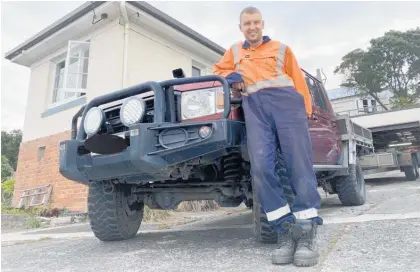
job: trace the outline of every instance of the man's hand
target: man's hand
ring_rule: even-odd
[[[234,82],[236,83],[232,83],[232,88],[231,93],[232,91],[232,95],[234,98],[238,98],[241,97],[241,92],[245,91],[245,86],[243,82]]]
[[[244,82],[236,82],[232,84],[233,89],[234,89],[238,91],[244,91],[245,89],[245,87]]]

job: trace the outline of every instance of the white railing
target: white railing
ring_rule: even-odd
[[[386,108],[388,108],[388,110],[386,109],[381,105],[369,106],[365,106],[361,108],[360,107],[353,109],[341,111],[335,111],[336,114],[343,115],[349,115],[350,117],[364,115],[377,113],[389,111],[391,107],[391,105],[387,104],[385,104]]]

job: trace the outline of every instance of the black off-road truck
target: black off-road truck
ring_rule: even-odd
[[[240,100],[231,97],[230,85],[223,77],[213,75],[186,78],[180,68],[173,71],[174,78],[163,82],[147,82],[95,98],[77,112],[72,121],[72,139],[60,142],[60,158],[59,171],[66,178],[89,186],[88,201],[88,213],[92,229],[96,237],[103,241],[128,239],[136,235],[142,221],[144,205],[154,209],[175,209],[180,202],[188,200],[214,200],[222,207],[236,207],[243,202],[253,210],[255,235],[260,242],[276,242],[277,236],[269,225],[253,190],[246,141],[246,130]],[[357,159],[358,154],[369,154],[372,150],[372,137],[369,131],[354,124],[346,117],[339,117],[334,114],[321,82],[303,70],[312,94],[314,105],[313,116],[309,119],[315,159],[314,167],[319,183],[327,192],[338,195],[344,205],[362,205],[365,201],[365,186],[362,172]],[[277,172],[281,179],[289,202],[293,201],[294,194],[288,180],[286,168],[279,149],[277,160]]]

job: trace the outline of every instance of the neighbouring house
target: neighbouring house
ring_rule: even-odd
[[[338,114],[347,114],[350,116],[354,116],[377,112],[384,111],[384,109],[373,97],[369,96],[360,96],[356,94],[356,90],[349,88],[343,87],[332,89],[327,91],[327,94],[330,100],[334,110]],[[387,107],[389,107],[389,100],[392,96],[392,92],[384,91],[378,95],[379,101]]]
[[[145,2],[111,2],[87,2],[78,8],[6,54],[6,58],[17,64],[31,68],[31,74],[21,147],[19,155],[14,196],[14,205],[18,204],[23,191],[34,187],[51,184],[52,188],[50,203],[52,207],[65,208],[75,211],[87,211],[87,187],[63,178],[58,171],[59,142],[70,138],[71,121],[75,113],[92,98],[146,81],[158,81],[172,78],[172,69],[182,68],[187,76],[210,74],[213,65],[224,54],[225,49]]]

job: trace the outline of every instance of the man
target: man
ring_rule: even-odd
[[[323,223],[317,212],[320,207],[320,198],[317,188],[317,183],[312,164],[313,157],[308,125],[308,118],[312,113],[312,104],[310,94],[302,72],[291,49],[282,42],[272,40],[267,36],[262,35],[264,24],[260,11],[252,6],[243,10],[240,15],[240,29],[245,38],[244,42],[237,43],[227,50],[222,59],[214,67],[214,73],[225,77],[234,89],[234,96],[242,94],[242,105],[244,112],[247,130],[247,141],[251,162],[251,172],[253,180],[253,187],[257,192],[267,218],[274,227],[278,233],[278,246],[272,255],[273,264],[284,264],[293,262],[297,266],[311,266],[317,264],[319,256],[316,245],[317,226]],[[275,153],[279,143],[287,165],[288,172],[293,190],[296,196],[292,208],[288,204],[283,193],[279,178],[275,172]]]

